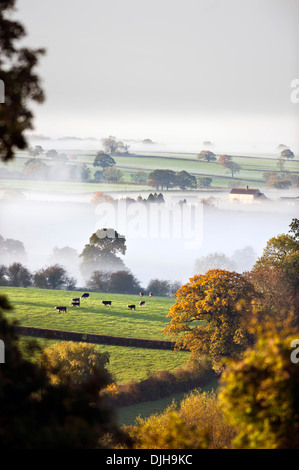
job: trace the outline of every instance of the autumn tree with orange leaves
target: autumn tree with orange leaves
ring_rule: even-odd
[[[244,276],[238,273],[217,269],[207,271],[204,275],[196,275],[192,278],[176,292],[176,302],[171,308],[167,317],[171,319],[170,324],[164,328],[164,332],[175,340],[175,349],[187,349],[191,351],[191,358],[196,358],[205,355],[211,358],[214,369],[221,371],[224,358],[229,357],[239,358],[243,351],[253,342],[253,338],[246,327],[246,320],[251,310],[251,303],[257,295],[251,283],[246,280]]]

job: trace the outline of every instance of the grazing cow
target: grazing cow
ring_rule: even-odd
[[[145,293],[141,292],[138,294],[142,297],[145,295],[143,294]]]
[[[66,313],[67,309],[67,307],[63,306],[57,306],[53,308],[57,310],[58,310],[59,313],[64,312]]]
[[[128,305],[127,307],[131,310],[135,310],[135,305]]]
[[[102,301],[101,303],[106,306],[111,306],[112,302],[113,301]]]
[[[140,301],[139,304],[140,308],[141,307],[146,305],[146,302],[144,301]]]
[[[80,298],[74,298],[70,300],[72,301],[70,302],[80,302]]]
[[[81,297],[81,299],[85,299],[89,298],[89,293],[83,293]]]
[[[149,297],[151,298],[153,296],[152,292],[149,292]]]
[[[75,301],[71,302],[71,304],[74,308],[74,306],[80,307],[80,301],[78,302],[73,302]]]

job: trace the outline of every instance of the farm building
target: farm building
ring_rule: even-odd
[[[248,204],[258,202],[267,199],[265,195],[261,193],[259,189],[250,189],[247,185],[246,188],[232,188],[232,189],[229,194],[229,201],[232,202],[239,202]]]

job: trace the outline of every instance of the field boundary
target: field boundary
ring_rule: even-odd
[[[55,339],[63,341],[68,341],[83,342],[97,344],[111,345],[127,347],[132,347],[149,349],[168,350],[174,350],[174,343],[170,341],[154,340],[138,338],[121,337],[106,335],[93,334],[87,333],[66,331],[22,326],[14,326],[15,331],[18,335],[50,339]]]

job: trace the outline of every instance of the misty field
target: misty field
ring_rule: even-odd
[[[160,297],[146,298],[146,307],[137,307],[141,297],[135,295],[107,294],[91,293],[89,299],[81,301],[80,308],[70,306],[71,299],[82,295],[79,291],[48,290],[32,288],[26,288],[0,287],[0,293],[7,295],[13,307],[13,311],[8,313],[6,317],[12,320],[17,320],[20,325],[69,331],[151,339],[170,340],[163,334],[162,329],[169,321],[166,317],[170,307],[174,304],[174,299]],[[173,370],[183,364],[188,359],[189,354],[185,352],[175,353],[171,351],[154,350],[131,347],[109,346],[96,346],[99,351],[108,351],[110,355],[109,369],[113,374],[117,383],[124,383],[134,379],[138,381],[143,379],[156,370]],[[53,308],[59,305],[67,306],[67,314],[60,314]],[[54,340],[38,340],[43,347],[53,344]],[[112,307],[105,307],[101,304],[101,300],[112,300]],[[130,311],[126,305],[136,303],[136,311]]]
[[[278,171],[277,160],[279,153],[270,155],[262,154],[257,156],[247,155],[232,155],[234,162],[240,165],[241,169],[233,178],[230,171],[215,162],[206,162],[197,158],[197,154],[191,153],[163,152],[140,152],[114,157],[116,163],[115,167],[121,171],[122,177],[119,183],[97,182],[93,179],[95,172],[100,168],[93,166],[96,151],[87,152],[71,151],[76,156],[76,160],[71,164],[76,166],[85,164],[90,169],[90,177],[88,181],[81,181],[69,180],[63,181],[47,180],[46,185],[44,180],[17,178],[11,172],[11,177],[7,176],[1,181],[2,188],[11,188],[28,190],[75,193],[93,193],[97,191],[147,191],[155,189],[145,184],[132,184],[132,176],[138,171],[142,171],[147,175],[155,169],[167,169],[177,172],[184,170],[197,177],[205,176],[212,178],[211,188],[220,189],[227,189],[234,185],[247,185],[260,188],[265,186],[264,172]],[[25,162],[30,158],[27,152],[18,152],[16,159],[5,166],[0,162],[0,169],[5,169],[9,171],[16,171],[22,174]],[[285,171],[298,175],[298,160],[285,161]],[[58,163],[42,155],[39,160],[51,167]]]

